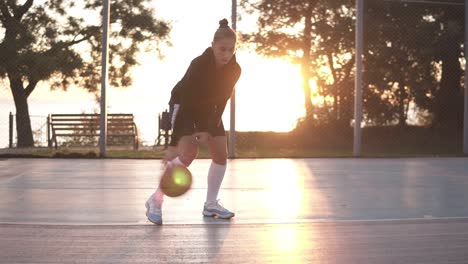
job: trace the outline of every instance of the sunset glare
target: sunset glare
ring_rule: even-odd
[[[154,0],[156,17],[170,23],[171,29],[169,37],[170,45],[151,43],[154,49],[145,51],[138,56],[138,66],[133,69],[131,86],[125,88],[107,87],[107,107],[109,113],[134,113],[140,136],[144,144],[153,144],[158,133],[157,118],[160,113],[167,109],[171,90],[184,74],[192,59],[200,55],[210,45],[219,20],[226,17],[231,23],[231,6],[229,1],[168,1]],[[304,116],[304,109],[301,72],[299,65],[292,64],[280,58],[266,58],[252,50],[239,45],[236,55],[242,70],[242,74],[236,86],[236,131],[266,131],[285,132],[293,130],[298,119]],[[82,87],[71,87],[66,91],[51,91],[47,82],[40,82],[29,100],[30,115],[44,118],[51,113],[99,113],[100,108],[95,96],[86,92]],[[6,117],[9,112],[16,112],[10,92],[5,89],[0,95],[3,106],[1,115]],[[240,19],[237,24],[237,31],[250,30],[256,27],[255,21]],[[223,117],[226,130],[230,128],[230,105],[228,101]],[[209,7],[210,12],[205,12],[204,6]],[[154,50],[155,44],[159,48],[159,53]]]

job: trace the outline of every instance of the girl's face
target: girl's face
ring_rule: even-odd
[[[235,48],[236,43],[235,39],[231,38],[223,38],[212,42],[212,47],[214,54],[217,67],[218,66],[222,66],[228,63],[234,54],[236,50],[236,46]]]

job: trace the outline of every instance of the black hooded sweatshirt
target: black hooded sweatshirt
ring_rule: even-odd
[[[220,69],[216,69],[215,58],[211,47],[205,50],[203,54],[193,59],[184,76],[173,89],[171,93],[170,105],[179,104],[180,106],[177,114],[176,123],[180,120],[193,120],[195,130],[199,132],[203,132],[214,126],[215,127],[219,125],[226,105],[233,93],[233,89],[241,74],[241,69],[234,55],[228,63]]]

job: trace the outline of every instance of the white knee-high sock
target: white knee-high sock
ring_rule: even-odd
[[[180,165],[185,166],[185,164],[181,161],[179,157],[177,157],[175,158],[167,163],[170,163],[168,164],[175,165]]]
[[[222,165],[211,162],[211,163],[208,174],[208,185],[206,201],[208,203],[216,202],[220,187],[224,177],[226,169],[226,165]]]
[[[154,198],[158,203],[162,203],[164,198],[164,194],[160,188],[159,184],[157,189],[155,193],[154,194]],[[167,165],[166,166],[180,165],[185,166],[183,162],[181,161],[179,157],[177,157],[170,161],[169,161]]]

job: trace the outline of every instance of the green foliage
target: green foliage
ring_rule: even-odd
[[[303,31],[304,18],[309,6],[314,6],[316,1],[301,1],[297,0],[291,1],[284,1],[264,0],[252,3],[249,1],[241,1],[241,5],[246,13],[258,13],[257,28],[254,32],[244,32],[242,35],[243,40],[248,44],[253,44],[257,51],[261,54],[271,57],[283,57],[297,63],[301,60],[303,47]]]
[[[9,66],[18,70],[22,80],[27,81],[33,80],[51,82],[51,87],[66,89],[72,84],[78,85],[95,92],[100,81],[101,45],[101,37],[102,33],[100,12],[102,8],[102,1],[81,1],[63,0],[59,1],[42,1],[38,3],[29,0],[31,6],[21,5],[15,1],[2,2],[0,16],[4,30],[0,39],[2,43],[0,47],[0,53],[4,60],[0,61],[0,67],[1,77],[5,78]],[[111,1],[110,34],[110,74],[112,86],[129,86],[131,82],[130,69],[138,63],[136,56],[143,49],[163,41],[167,41],[169,27],[167,23],[156,19],[150,1],[146,0],[133,1]],[[16,16],[20,9],[24,10],[23,17]]]
[[[0,2],[0,79],[8,79],[17,110],[17,122],[18,146],[23,147],[33,146],[33,141],[27,99],[39,82],[46,82],[53,89],[66,89],[72,85],[82,87],[93,93],[97,92],[101,82],[102,26],[102,1],[98,0],[83,1],[63,0],[36,1],[30,0],[22,1],[10,0]],[[115,1],[110,1],[111,10],[109,34],[109,75],[111,85],[115,87],[126,87],[132,85],[131,69],[138,64],[137,55],[145,49],[157,49],[157,45],[166,42],[170,28],[167,22],[156,19],[150,0]]]
[[[427,109],[431,99],[428,95],[436,85],[436,80],[432,70],[433,54],[431,50],[434,43],[434,24],[424,19],[427,11],[419,6],[411,5],[406,6],[399,3],[387,4],[378,4],[373,2],[368,4],[365,14],[366,32],[365,37],[366,47],[365,60],[366,70],[364,76],[364,81],[367,88],[364,95],[365,101],[365,113],[368,124],[393,124],[406,125],[411,102],[418,104],[420,111]]]
[[[461,77],[462,73],[461,65],[463,37],[463,7],[446,5],[408,4],[397,1],[365,1],[364,22],[364,80],[363,90],[365,123],[372,125],[408,125],[410,113],[419,124],[440,126],[449,123],[461,124],[463,110]],[[339,0],[280,1],[260,0],[255,2],[241,1],[243,8],[258,16],[258,30],[243,35],[245,41],[254,46],[258,52],[266,56],[280,57],[302,65],[305,82],[312,78],[317,84],[317,94],[304,94],[306,101],[318,95],[329,99],[314,106],[313,116],[304,117],[307,123],[349,125],[353,118],[355,35],[355,1]],[[307,31],[307,22],[310,18],[311,28]]]
[[[265,1],[252,3],[245,1],[241,2],[242,6],[249,11],[258,14],[258,31],[243,34],[243,39],[256,47],[256,51],[266,56],[279,57],[295,63],[300,63],[302,68],[305,103],[310,102],[312,97],[320,95],[327,98],[333,98],[333,104],[328,100],[314,106],[312,113],[307,119],[319,123],[328,123],[332,122],[349,123],[351,118],[352,100],[352,71],[354,63],[353,51],[354,29],[353,13],[351,6],[353,1],[328,1],[324,0],[306,1]],[[311,93],[308,83],[312,80],[316,81],[319,89],[317,94]],[[306,103],[306,112],[309,113],[308,107]]]

